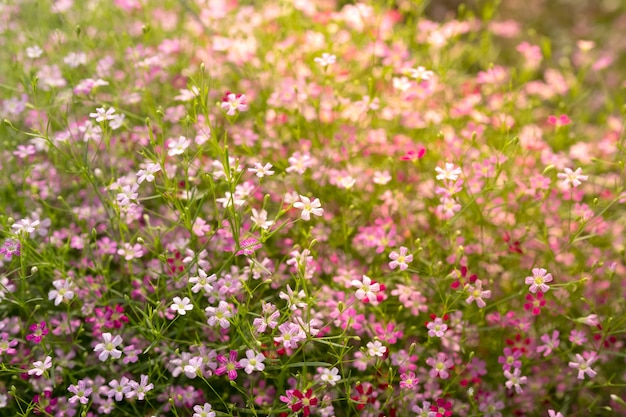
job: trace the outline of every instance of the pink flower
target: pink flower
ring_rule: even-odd
[[[237,361],[237,351],[231,350],[228,358],[222,355],[217,355],[217,360],[220,365],[215,371],[215,374],[219,376],[226,373],[231,381],[237,378],[237,369],[243,368],[240,362]]]
[[[516,393],[521,394],[523,391],[520,384],[527,384],[527,376],[521,376],[521,372],[520,368],[515,368],[513,374],[508,371],[504,371],[504,376],[508,379],[505,383],[505,386],[509,389],[515,389]]]
[[[431,322],[427,323],[428,335],[430,337],[443,337],[448,327],[441,318],[437,317]]]
[[[552,115],[548,117],[548,122],[550,125],[557,126],[557,127],[567,125],[571,123],[571,120],[567,115],[563,114],[559,116]]]
[[[477,279],[473,285],[467,285],[466,289],[470,295],[465,300],[467,304],[471,304],[474,300],[479,308],[483,308],[487,305],[483,299],[484,298],[488,299],[491,298],[491,290],[482,290],[482,281]]]
[[[42,322],[31,325],[29,329],[32,333],[31,333],[26,336],[26,340],[31,341],[36,344],[40,343],[43,337],[47,335],[49,331],[46,326],[46,322],[42,320]]]
[[[541,268],[533,268],[532,271],[533,276],[525,277],[525,283],[530,286],[529,290],[531,293],[535,293],[539,290],[544,293],[548,291],[550,287],[545,283],[553,281],[552,274],[546,272],[548,270]]]
[[[248,106],[246,102],[246,98],[245,94],[236,94],[227,92],[222,100],[221,107],[222,109],[227,110],[227,115],[232,116],[238,111],[241,112],[248,110]]]
[[[434,378],[439,377],[442,379],[447,379],[449,376],[448,368],[449,369],[453,368],[454,363],[452,359],[448,358],[446,354],[442,352],[437,354],[436,358],[431,357],[426,360],[426,364],[433,368],[429,371],[430,376]]]
[[[579,186],[582,182],[587,180],[588,176],[582,174],[582,170],[580,167],[573,171],[569,168],[564,168],[564,172],[557,174],[557,178],[562,180],[563,185],[568,186],[575,187]]]
[[[412,262],[413,258],[413,255],[407,253],[408,249],[403,246],[399,248],[399,253],[393,250],[388,257],[393,261],[389,262],[389,266],[392,270],[398,267],[402,272],[408,268],[408,263]]]
[[[401,374],[400,388],[405,389],[412,389],[412,388],[416,387],[419,382],[419,380],[416,376],[414,372],[410,371],[405,373]]]
[[[577,379],[585,379],[585,374],[591,378],[592,378],[597,374],[592,368],[591,370],[591,366],[597,359],[597,354],[594,352],[583,352],[583,355],[577,354],[575,356],[575,361],[569,362],[569,367],[579,370],[578,371]]]

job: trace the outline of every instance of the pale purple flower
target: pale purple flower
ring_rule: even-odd
[[[582,182],[587,180],[588,176],[582,174],[582,169],[578,168],[574,171],[569,168],[565,168],[563,173],[558,173],[557,178],[562,180],[563,185],[568,186],[575,187],[579,186]]]
[[[89,404],[89,398],[93,391],[92,388],[88,387],[85,380],[79,380],[77,385],[70,385],[67,390],[75,395],[68,399],[69,404],[75,404],[79,402],[84,405]]]
[[[405,246],[400,246],[399,252],[393,251],[390,253],[389,257],[392,261],[388,264],[391,269],[399,268],[402,272],[408,268],[408,263],[412,262],[413,258],[413,255],[407,254],[408,250]]]
[[[433,368],[429,371],[429,374],[432,378],[439,377],[442,379],[448,379],[449,375],[448,369],[452,368],[454,364],[453,360],[447,356],[447,354],[441,352],[435,357],[431,357],[426,360],[426,364]]]
[[[597,374],[592,368],[591,370],[591,365],[598,359],[596,352],[583,352],[583,355],[577,354],[575,356],[575,361],[569,362],[569,367],[579,370],[578,371],[577,379],[585,379],[585,374],[591,378],[592,378]]]
[[[246,350],[246,358],[242,359],[240,363],[246,373],[250,374],[254,371],[263,371],[266,365],[262,362],[265,360],[265,356],[261,353],[257,353],[251,349]]]
[[[521,394],[523,391],[520,384],[527,384],[527,376],[521,376],[521,372],[520,368],[515,368],[512,374],[510,371],[504,371],[504,376],[508,379],[505,383],[505,386],[509,389],[515,389],[516,393]]]
[[[121,337],[117,334],[114,338],[111,334],[107,332],[102,334],[102,342],[97,344],[94,349],[94,352],[99,353],[98,359],[104,362],[110,356],[116,359],[120,358],[123,352],[116,348],[121,345],[123,341]]]
[[[205,308],[208,318],[207,323],[212,327],[219,323],[220,327],[225,329],[230,327],[230,323],[228,319],[232,317],[232,307],[226,301],[220,300],[218,307],[210,307]]]

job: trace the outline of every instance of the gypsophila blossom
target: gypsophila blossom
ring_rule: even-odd
[[[323,53],[321,57],[317,57],[313,60],[322,67],[326,67],[335,63],[336,61],[336,56],[325,52],[326,53]]]
[[[227,373],[229,379],[233,380],[237,378],[237,370],[243,367],[241,363],[237,361],[237,351],[231,350],[228,357],[221,355],[217,355],[218,367],[215,371],[215,374],[219,376]]]
[[[552,351],[558,347],[560,343],[559,336],[559,330],[553,330],[552,335],[548,334],[541,335],[541,340],[544,344],[537,347],[537,353],[543,353],[543,356],[546,357],[551,354]]]
[[[21,251],[20,253],[21,245],[18,239],[6,239],[0,249],[0,254],[4,255],[6,260],[11,260],[15,256],[20,256]]]
[[[304,301],[306,298],[306,293],[301,289],[297,294],[292,290],[289,284],[285,287],[288,289],[286,293],[282,291],[279,294],[279,298],[287,301],[289,307],[292,311],[296,311],[297,309],[306,307],[307,303]]]
[[[418,80],[422,80],[426,81],[430,79],[434,75],[434,71],[426,70],[423,66],[419,66],[416,68],[411,68],[405,71],[412,78]]]
[[[525,284],[530,285],[529,290],[531,293],[535,293],[539,290],[544,293],[545,293],[551,288],[545,283],[553,281],[553,276],[549,273],[548,274],[546,269],[540,268],[532,268],[532,276],[525,277]]]
[[[513,373],[505,370],[503,375],[508,379],[505,383],[506,388],[510,389],[514,389],[520,395],[523,391],[521,384],[527,384],[527,376],[521,376],[521,372],[520,368],[515,368]]]
[[[233,316],[232,308],[228,302],[221,300],[218,305],[218,307],[214,307],[210,306],[205,308],[205,311],[208,318],[207,323],[212,327],[219,323],[220,327],[225,329],[230,327],[230,323],[228,319]]]
[[[111,107],[107,108],[103,107],[95,109],[97,111],[89,114],[90,118],[95,118],[96,122],[100,122],[99,123],[107,121],[114,120],[115,116],[115,108]]]
[[[265,356],[261,353],[257,353],[251,349],[246,350],[246,358],[242,359],[240,363],[246,373],[250,374],[255,371],[263,371],[266,365],[262,362],[265,360]]]
[[[72,300],[74,297],[73,285],[71,280],[60,279],[53,281],[53,285],[55,289],[50,291],[48,295],[48,300],[53,300],[56,307],[64,300]]]
[[[312,214],[316,216],[323,216],[324,211],[321,207],[320,199],[316,198],[312,201],[306,196],[300,195],[300,201],[293,204],[293,207],[302,210],[301,214],[301,218],[306,221],[310,221],[310,215]]]
[[[445,180],[456,181],[462,173],[461,167],[457,167],[452,163],[445,163],[444,168],[436,167],[435,170],[438,174],[436,177],[437,180]]]
[[[429,371],[429,375],[433,378],[438,377],[442,379],[447,379],[449,376],[448,368],[449,369],[453,368],[454,363],[452,359],[448,357],[447,353],[439,352],[436,357],[431,357],[426,360],[426,364],[433,368]]]
[[[191,289],[192,293],[197,293],[202,289],[206,295],[213,291],[213,287],[211,284],[217,280],[217,276],[214,274],[208,276],[204,270],[199,267],[197,271],[198,276],[189,277],[188,282],[193,285]]]
[[[173,298],[173,303],[170,307],[171,310],[178,313],[180,315],[186,315],[186,311],[191,311],[193,308],[193,304],[191,304],[191,301],[187,296],[182,299],[177,296]]]
[[[192,417],[215,417],[216,413],[210,410],[212,410],[212,406],[208,403],[204,403],[204,405],[195,405],[193,408],[194,413]]]
[[[391,269],[399,268],[402,272],[408,268],[408,263],[413,262],[413,255],[408,254],[408,249],[402,245],[399,249],[399,252],[393,251],[390,253],[389,257],[392,261],[388,264]]]
[[[36,344],[41,343],[42,339],[47,335],[49,331],[47,325],[45,321],[41,321],[43,322],[33,324],[29,328],[30,332],[26,337],[26,341],[31,341]]]
[[[69,404],[75,404],[79,402],[84,405],[88,404],[93,390],[90,386],[88,386],[86,380],[79,380],[76,385],[71,385],[68,387],[68,391],[75,395],[68,399]]]
[[[190,140],[184,136],[179,136],[179,138],[175,140],[170,140],[168,144],[168,156],[175,156],[183,154],[190,145]]]
[[[480,308],[484,308],[486,305],[484,299],[488,299],[491,298],[491,291],[482,289],[482,280],[476,280],[473,285],[467,283],[465,289],[469,295],[465,300],[467,304],[471,304],[472,302],[476,302],[476,305]]]
[[[359,300],[366,302],[376,302],[377,298],[376,293],[378,293],[381,289],[379,284],[371,280],[371,278],[363,274],[362,280],[352,280],[351,285],[356,288],[355,297]]]
[[[250,218],[253,223],[260,228],[264,230],[268,230],[275,222],[271,220],[267,220],[268,214],[266,210],[262,209],[258,211],[252,207],[251,213],[252,212],[251,218]]]
[[[377,341],[369,342],[367,344],[367,351],[370,357],[383,357],[387,351],[387,349],[380,341],[376,340]]]
[[[569,367],[573,368],[578,370],[577,379],[585,379],[585,375],[591,378],[595,377],[597,373],[590,367],[598,358],[596,352],[589,352],[585,351],[582,355],[580,354],[575,354],[575,360],[569,362]]]
[[[136,174],[137,178],[137,183],[140,184],[145,181],[148,182],[154,182],[155,178],[154,174],[161,171],[161,165],[154,163],[147,163],[144,168],[139,170]]]
[[[271,170],[273,166],[269,163],[265,163],[265,166],[258,162],[254,162],[254,167],[248,168],[248,171],[254,173],[258,178],[262,178],[266,176],[270,176],[276,173],[272,170]]]
[[[127,394],[127,398],[135,398],[140,401],[145,399],[145,395],[155,387],[152,383],[149,383],[148,376],[142,374],[140,377],[140,382],[130,381],[131,391]]]
[[[548,417],[564,417],[563,414],[554,410],[550,409],[549,411],[548,409]]]
[[[117,335],[114,338],[111,333],[106,332],[101,335],[102,342],[95,345],[94,352],[99,353],[98,358],[103,362],[107,360],[109,356],[116,359],[120,358],[123,352],[117,349],[123,342],[121,336]]]
[[[437,317],[432,321],[427,324],[428,334],[429,337],[443,337],[448,327],[441,318]]]
[[[566,186],[576,187],[580,185],[584,181],[588,180],[588,176],[582,174],[582,169],[578,168],[574,171],[569,168],[564,168],[563,172],[557,174],[557,178],[561,180],[563,185]]]
[[[402,374],[401,373],[399,386],[403,389],[412,389],[416,387],[419,382],[419,380],[416,376],[414,372],[410,371],[407,372]]]
[[[341,379],[338,368],[334,367],[330,369],[326,368],[318,368],[318,373],[320,373],[320,380],[332,386],[335,386],[337,382]]]
[[[221,108],[227,111],[227,116],[232,116],[239,112],[247,111],[248,107],[245,94],[241,94],[227,93],[223,99],[222,98]]]
[[[42,361],[37,361],[33,362],[32,366],[34,367],[29,370],[28,371],[28,375],[42,376],[46,370],[51,368],[52,366],[52,359],[50,356],[46,356],[46,358]]]

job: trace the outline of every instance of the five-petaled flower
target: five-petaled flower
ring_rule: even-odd
[[[545,283],[553,281],[553,276],[549,273],[548,274],[546,269],[540,268],[532,268],[532,276],[525,277],[525,284],[530,285],[529,290],[531,293],[535,293],[539,290],[544,293],[548,291],[550,287]]]
[[[513,373],[505,370],[503,375],[508,379],[505,383],[505,386],[509,389],[515,389],[516,393],[521,394],[523,391],[520,384],[526,384],[527,380],[527,376],[521,376],[521,372],[520,368],[515,368]]]
[[[564,186],[570,186],[573,188],[579,186],[582,182],[587,180],[588,176],[582,174],[582,170],[579,166],[574,172],[571,168],[564,168],[563,172],[557,174],[557,178],[561,180]]]
[[[222,109],[227,110],[227,116],[233,116],[237,111],[242,112],[248,110],[248,106],[246,100],[246,94],[236,94],[227,92],[222,100],[221,107]]]
[[[215,371],[215,374],[219,376],[220,375],[227,374],[229,379],[233,380],[237,378],[237,370],[243,368],[243,366],[237,359],[237,351],[231,350],[228,358],[222,355],[218,355],[217,359],[219,366]]]
[[[596,352],[583,352],[583,354],[575,354],[575,361],[569,362],[569,367],[579,370],[578,371],[577,379],[585,379],[585,374],[591,378],[592,378],[596,375],[596,371],[592,370],[591,366],[598,358]]]
[[[316,216],[323,216],[324,211],[321,207],[320,199],[316,198],[312,201],[306,196],[300,195],[300,201],[293,204],[293,207],[297,208],[302,210],[301,217],[303,220],[308,221],[310,220],[310,215],[312,214]]]
[[[176,312],[180,315],[186,315],[186,311],[191,311],[193,308],[193,304],[191,304],[191,301],[187,296],[182,299],[177,296],[173,298],[173,303],[170,307],[171,310]]]
[[[94,352],[99,353],[98,359],[104,362],[110,356],[116,359],[120,358],[123,352],[116,348],[121,345],[123,341],[121,336],[117,335],[113,338],[112,334],[107,332],[102,334],[102,342],[97,344],[94,349]]]
[[[400,246],[399,252],[393,251],[390,253],[389,257],[392,261],[388,264],[391,269],[399,268],[402,272],[408,268],[408,263],[413,262],[413,255],[407,254],[408,250],[405,246]]]
[[[375,294],[381,290],[380,285],[374,281],[373,282],[369,276],[363,275],[361,280],[352,280],[351,283],[352,286],[357,288],[355,296],[357,299],[366,302],[375,302],[377,299]]]
[[[308,417],[311,412],[310,408],[317,406],[318,402],[317,398],[313,396],[313,392],[312,389],[308,389],[304,394],[299,390],[293,390],[292,395],[297,399],[289,406],[293,412],[303,411],[303,416]]]

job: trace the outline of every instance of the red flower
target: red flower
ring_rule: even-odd
[[[423,158],[425,154],[426,150],[425,148],[421,147],[420,149],[416,150],[410,150],[406,152],[406,154],[400,157],[400,160],[405,161],[414,161]]]
[[[451,284],[451,288],[453,289],[457,289],[462,286],[469,282],[471,284],[475,283],[477,279],[477,275],[476,274],[472,274],[469,278],[470,279],[466,280],[468,271],[466,266],[461,266],[460,274],[456,271],[455,271],[457,279]]]
[[[524,304],[524,309],[527,311],[532,311],[532,315],[539,315],[541,311],[541,307],[545,306],[546,302],[544,298],[544,293],[538,290],[537,295],[529,294],[525,297],[528,302]]]
[[[357,410],[363,410],[368,403],[375,403],[375,398],[371,395],[373,390],[372,386],[368,384],[367,388],[364,388],[363,384],[359,384],[355,387],[355,391],[350,398],[359,404],[355,405]]]
[[[436,400],[436,404],[431,405],[430,410],[436,413],[435,416],[438,417],[448,417],[452,416],[452,404],[450,401],[446,401],[445,399],[440,398]]]
[[[313,394],[312,389],[308,389],[304,394],[298,390],[293,391],[292,395],[298,399],[294,403],[290,405],[291,411],[297,412],[302,409],[304,417],[308,417],[310,414],[310,407],[318,405],[318,399],[312,396]]]

